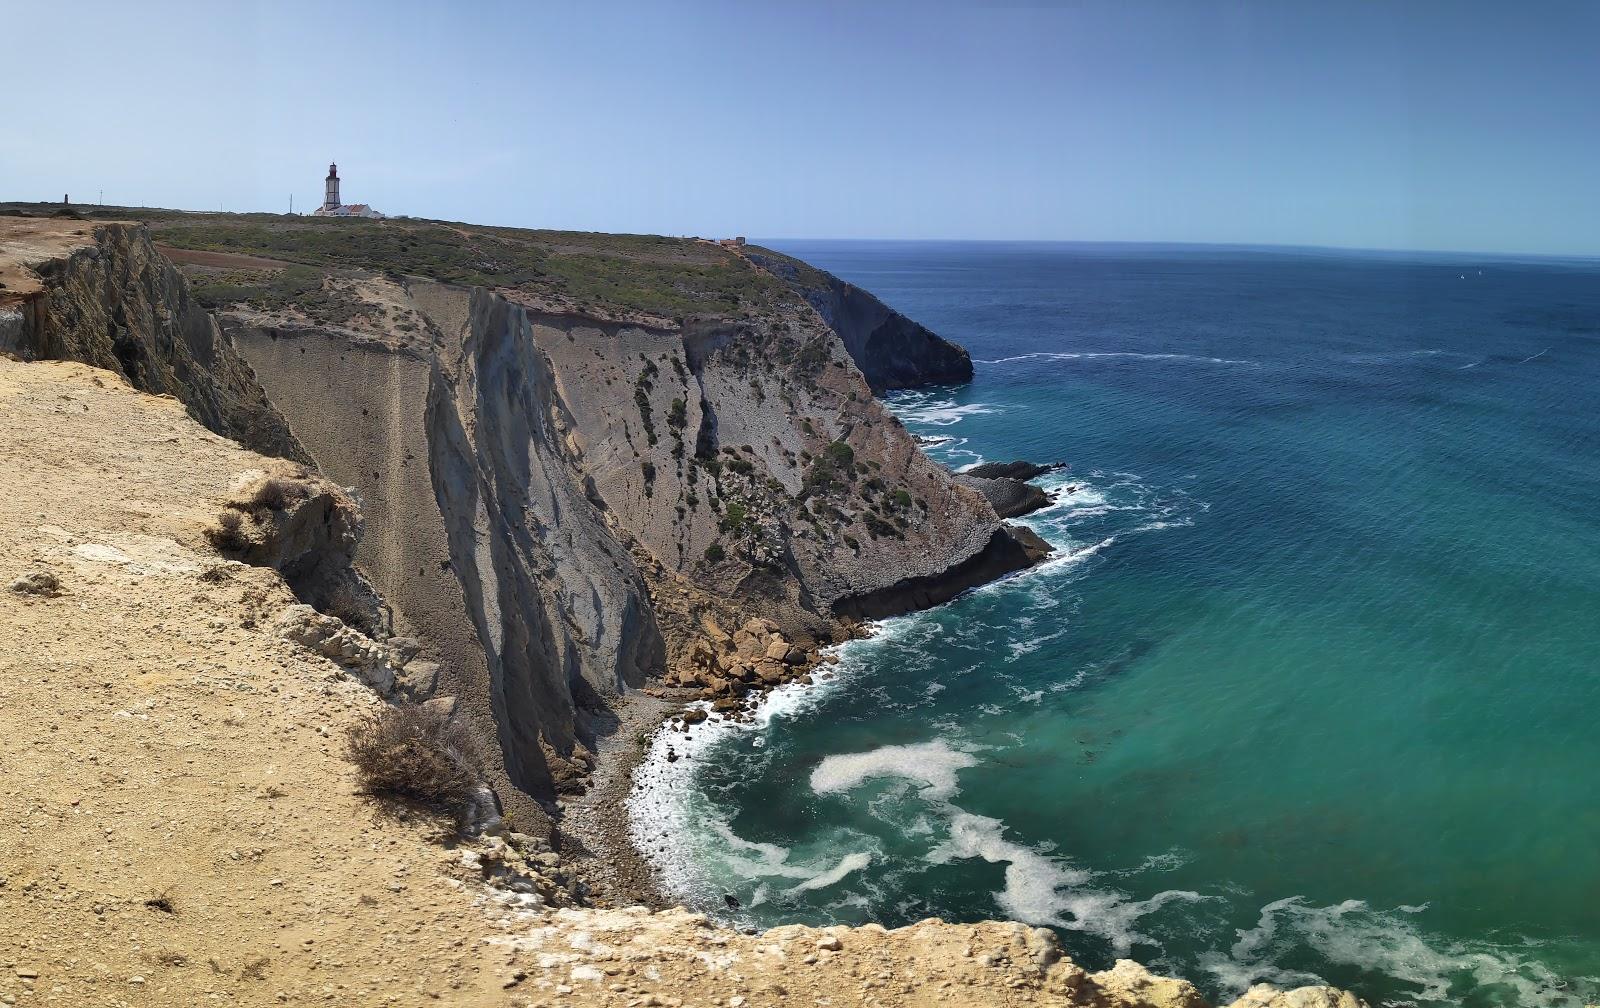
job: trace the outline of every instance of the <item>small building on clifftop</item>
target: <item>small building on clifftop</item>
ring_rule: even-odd
[[[325,201],[313,214],[317,216],[353,217],[382,219],[386,216],[366,204],[342,204],[340,197],[340,180],[338,176],[336,163],[330,163],[329,172],[325,180]]]

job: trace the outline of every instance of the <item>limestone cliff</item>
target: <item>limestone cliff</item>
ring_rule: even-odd
[[[943,384],[960,384],[972,380],[973,366],[967,351],[887,306],[869,292],[792,257],[756,246],[745,246],[743,252],[753,262],[766,269],[799,292],[837,334],[875,392]]]

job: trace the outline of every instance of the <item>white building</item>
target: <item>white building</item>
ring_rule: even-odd
[[[342,204],[340,200],[340,180],[337,173],[337,164],[330,164],[329,171],[325,181],[325,201],[313,214],[317,216],[354,217],[381,219],[386,216],[365,204]]]

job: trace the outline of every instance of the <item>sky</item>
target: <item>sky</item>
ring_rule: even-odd
[[[1024,4],[794,0],[526,3],[101,3],[0,1],[10,39],[0,70],[8,107],[0,137],[0,199],[61,199],[183,208],[280,211],[315,207],[329,160],[339,161],[344,199],[399,214],[518,226],[707,236],[1212,242],[1600,255],[1600,3],[1120,0]]]

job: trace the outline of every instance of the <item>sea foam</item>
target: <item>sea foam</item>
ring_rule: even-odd
[[[1037,352],[987,360],[979,360],[975,363],[996,365],[1038,360],[1098,360],[1171,361],[1225,365],[1259,366],[1259,362],[1252,360],[1223,358],[1179,353],[1148,353],[1117,351],[1071,351],[1067,352]]]
[[[1427,907],[1403,907],[1391,912],[1377,911],[1358,899],[1321,907],[1295,896],[1265,905],[1254,928],[1238,931],[1238,939],[1229,951],[1203,959],[1202,964],[1225,989],[1238,992],[1257,982],[1293,985],[1324,982],[1318,975],[1280,967],[1295,947],[1309,948],[1329,963],[1385,974],[1412,987],[1417,1004],[1448,1005],[1459,1003],[1461,993],[1470,990],[1476,998],[1495,998],[1497,1003],[1554,1008],[1580,1008],[1596,993],[1594,978],[1573,981],[1560,977],[1546,965],[1517,951],[1518,946],[1456,941],[1425,933],[1412,919]]]
[[[969,754],[953,749],[942,741],[908,745],[892,745],[861,753],[836,755],[825,758],[812,773],[809,784],[817,794],[830,794],[851,790],[870,778],[897,777],[920,782],[922,796],[930,800],[948,799],[957,792],[957,770],[977,765],[977,760]]]

